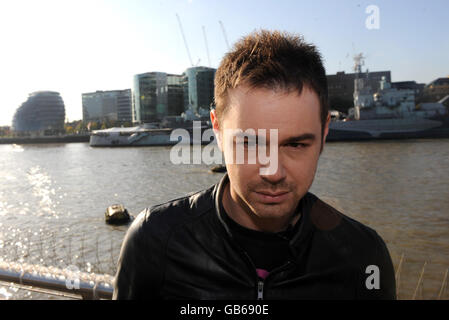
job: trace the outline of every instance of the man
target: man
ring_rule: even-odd
[[[395,282],[392,262],[384,242],[374,230],[342,214],[308,192],[313,180],[328,131],[330,118],[328,114],[326,77],[320,54],[314,46],[305,42],[298,36],[278,32],[260,31],[243,38],[224,58],[215,75],[215,93],[216,109],[210,113],[219,148],[224,152],[227,172],[219,183],[205,190],[156,206],[141,213],[129,229],[122,247],[115,283],[113,299],[395,299]],[[250,156],[251,150],[262,150],[268,154],[271,164],[257,156],[255,162]],[[244,152],[244,163],[237,161],[237,150],[241,146]]]

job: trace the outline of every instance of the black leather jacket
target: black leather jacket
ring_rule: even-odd
[[[117,273],[115,278],[113,299],[211,299],[247,300],[260,298],[269,299],[395,299],[395,281],[393,265],[385,243],[374,230],[342,214],[310,193],[306,194],[301,202],[302,221],[290,240],[290,247],[293,258],[282,266],[273,270],[263,282],[258,278],[255,268],[248,256],[235,242],[220,212],[220,204],[223,187],[229,181],[226,173],[221,181],[208,189],[147,209],[140,213],[129,229],[122,245]],[[378,273],[369,268],[370,264],[378,267]]]

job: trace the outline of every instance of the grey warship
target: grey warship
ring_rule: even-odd
[[[391,139],[436,138],[449,138],[449,109],[443,104],[449,101],[449,95],[437,102],[415,104],[415,94],[413,90],[392,88],[390,83],[383,77],[378,91],[374,92],[368,84],[368,73],[362,73],[363,55],[359,54],[354,57],[356,76],[354,90],[354,108],[349,108],[347,119],[331,121],[327,141],[347,141]]]

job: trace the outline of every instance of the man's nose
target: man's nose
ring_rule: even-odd
[[[271,172],[264,173],[260,173],[260,176],[266,181],[272,184],[276,184],[280,182],[286,178],[286,171],[281,162],[279,161],[278,160],[277,167],[273,169],[275,170],[268,170]]]

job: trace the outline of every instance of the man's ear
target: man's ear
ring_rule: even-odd
[[[323,135],[321,143],[321,148],[320,153],[322,152],[329,130],[329,126],[331,119],[330,112],[328,112],[327,118],[325,123],[324,126],[323,131]]]
[[[222,151],[223,153],[222,142],[221,132],[220,128],[218,118],[216,114],[216,110],[214,109],[213,108],[210,112],[210,117],[214,133],[217,140],[217,144],[221,152]]]

